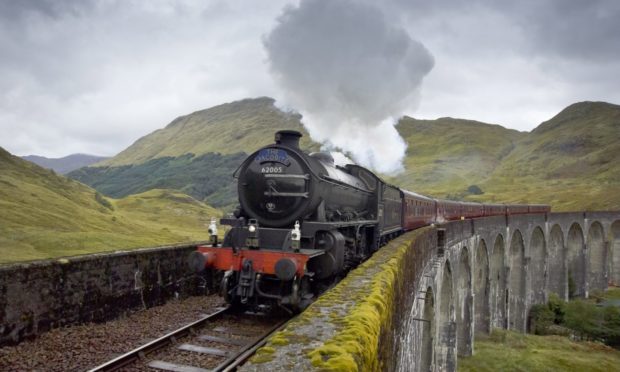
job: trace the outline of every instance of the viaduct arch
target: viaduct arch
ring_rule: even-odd
[[[438,227],[445,230],[446,247],[428,263],[423,274],[427,277],[424,304],[414,316],[424,320],[418,323],[423,347],[416,349],[422,354],[412,359],[420,362],[413,366],[417,371],[456,371],[457,355],[475,354],[474,335],[488,333],[493,328],[511,329],[525,332],[527,328],[527,316],[532,305],[545,302],[552,292],[564,299],[571,297],[587,297],[593,290],[606,290],[608,283],[620,285],[620,212],[583,213],[551,213],[544,215],[528,215],[482,218],[469,221],[454,221]],[[438,261],[442,269],[436,270]]]

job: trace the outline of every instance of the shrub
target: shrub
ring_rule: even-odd
[[[554,320],[553,320],[555,324],[560,325],[564,323],[564,319],[566,308],[566,304],[556,293],[551,293],[549,297],[548,304],[549,309],[553,312],[554,316]]]
[[[467,191],[469,194],[476,195],[480,195],[484,194],[484,193],[480,187],[476,185],[472,185],[468,187]]]
[[[98,192],[96,192],[95,195],[95,199],[99,204],[108,209],[113,211],[114,209],[113,205],[104,197]]]
[[[544,335],[549,334],[549,329],[554,323],[555,315],[548,304],[538,304],[533,306],[530,310],[529,319],[529,332],[539,335]]]
[[[599,341],[616,348],[620,348],[620,308],[613,306],[602,306],[592,302],[579,299],[572,300],[567,303],[560,299],[556,294],[551,293],[547,304],[537,305],[532,306],[529,317],[529,331],[536,334],[564,334],[569,333],[583,340],[592,340]],[[603,300],[604,296],[602,293],[598,297]]]
[[[565,325],[576,332],[581,339],[600,340],[601,332],[602,315],[597,307],[580,299],[568,302],[566,307],[565,320]]]

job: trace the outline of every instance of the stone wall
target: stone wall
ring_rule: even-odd
[[[109,320],[131,310],[158,305],[173,297],[186,296],[200,290],[200,279],[187,267],[186,258],[197,244],[192,244],[89,255],[0,266],[0,346],[19,342],[53,328],[74,324]]]
[[[351,272],[336,286],[322,296],[302,314],[269,339],[266,345],[246,364],[239,370],[246,371],[315,370],[368,371],[394,370],[402,342],[400,330],[410,321],[409,311],[418,293],[415,289],[421,280],[424,266],[437,251],[436,232],[431,228],[424,228],[404,235],[394,240],[377,252],[367,261]]]

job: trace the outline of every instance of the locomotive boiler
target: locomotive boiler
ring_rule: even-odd
[[[439,221],[504,214],[510,209],[517,213],[529,213],[529,206],[501,207],[476,203],[465,203],[433,199],[387,184],[366,168],[351,164],[342,167],[335,164],[331,154],[322,152],[307,154],[299,148],[301,133],[289,130],[276,132],[275,143],[264,147],[249,156],[234,173],[238,181],[239,206],[231,217],[221,219],[221,224],[231,226],[221,245],[200,246],[191,256],[190,264],[197,271],[209,270],[221,273],[220,294],[231,304],[250,308],[279,307],[292,311],[297,311],[306,307],[316,295],[336,281],[341,276],[364,260],[386,242],[405,231]],[[534,213],[544,213],[549,210],[548,206],[536,206]]]

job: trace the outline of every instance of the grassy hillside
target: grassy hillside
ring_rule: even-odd
[[[421,120],[405,117],[397,124],[397,130],[409,145],[405,162],[406,171],[390,181],[405,188],[440,197],[456,196],[471,186],[481,182],[500,165],[502,161],[515,147],[515,142],[528,134],[497,126],[474,121],[449,118],[442,118],[435,120]]]
[[[301,141],[302,148],[309,149],[318,149],[318,145],[312,142],[309,136],[301,124],[299,115],[283,112],[274,106],[274,99],[264,97],[255,99],[249,99],[225,104],[177,118],[164,128],[141,138],[128,148],[114,157],[97,165],[104,166],[115,166],[140,164],[153,159],[165,157],[176,157],[188,154],[201,155],[207,153],[234,154],[242,151],[250,153],[267,144],[273,142],[275,131],[283,129],[293,129],[302,132],[304,136]]]
[[[165,190],[154,190],[119,200],[107,199],[89,187],[14,156],[0,148],[0,262],[7,262],[37,259],[102,251],[207,239],[205,224],[209,221],[211,216],[218,216],[220,212],[180,192]]]
[[[601,102],[582,102],[571,105],[518,141],[515,148],[480,186],[486,193],[475,198],[482,200],[501,200],[513,202],[549,202],[558,210],[568,210],[587,209],[591,210],[620,209],[620,164],[616,161],[620,155],[620,106]]]
[[[236,201],[236,184],[231,175],[248,155],[244,153],[225,155],[214,153],[208,153],[198,156],[188,154],[177,157],[164,157],[150,160],[144,163],[132,165],[118,166],[88,167],[73,172],[69,175],[75,179],[88,184],[106,195],[117,198],[146,191],[155,188],[162,188],[179,190],[197,199],[202,200],[215,207],[226,208],[230,209]]]
[[[294,129],[303,133],[301,147],[309,151],[317,151],[320,146],[312,141],[301,124],[299,115],[282,112],[274,106],[274,100],[270,98],[257,98],[228,103],[177,118],[167,126],[142,138],[115,157],[103,162],[71,172],[68,176],[86,184],[111,197],[121,197],[157,188],[169,188],[181,191],[209,204],[225,210],[231,210],[237,204],[236,187],[232,175],[248,154],[269,143],[273,143],[275,132],[282,129]]]
[[[470,357],[458,357],[458,371],[578,371],[618,371],[620,367],[620,351],[599,343],[570,341],[567,337],[559,336],[539,336],[523,334],[512,331],[494,330],[490,336],[482,335],[477,335],[474,347],[476,353]]]
[[[418,120],[407,117],[400,120],[397,129],[408,144],[404,174],[386,180],[402,187],[436,197],[489,202],[550,203],[555,210],[620,209],[620,166],[615,160],[620,154],[620,106],[598,102],[582,102],[570,106],[532,132],[525,133],[475,121],[447,118],[432,120]],[[144,137],[117,156],[103,163],[72,172],[70,176],[83,182],[110,196],[121,197],[155,188],[173,188],[221,208],[230,209],[236,202],[236,191],[230,176],[246,154],[272,142],[274,131],[285,128],[303,131],[299,116],[279,111],[270,98],[258,98],[229,103],[181,117],[164,128]],[[312,151],[320,146],[310,141],[306,132],[301,146]]]

